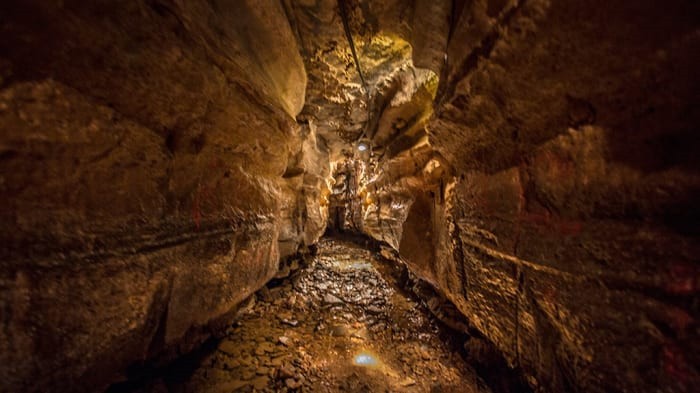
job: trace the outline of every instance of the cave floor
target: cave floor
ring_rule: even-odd
[[[350,242],[326,239],[321,241],[317,255],[309,265],[300,269],[290,278],[270,284],[257,293],[242,310],[239,318],[214,350],[205,356],[199,366],[177,390],[189,392],[272,392],[299,391],[322,392],[484,392],[488,390],[473,370],[444,338],[443,328],[422,305],[393,284],[389,274],[379,274],[386,267],[370,251]]]

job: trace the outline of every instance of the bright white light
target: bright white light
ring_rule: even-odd
[[[368,147],[365,143],[360,143],[358,146],[358,150],[361,151],[366,151]]]
[[[373,366],[377,365],[377,361],[375,358],[368,354],[360,354],[354,357],[354,364],[361,366]]]

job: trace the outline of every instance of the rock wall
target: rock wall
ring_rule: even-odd
[[[293,120],[304,104],[306,74],[295,36],[280,2],[147,0],[130,2],[4,1],[0,6],[0,179],[0,316],[0,391],[100,390],[130,364],[185,352],[218,329],[240,301],[260,287],[277,271],[279,256],[295,252],[300,245],[314,243],[324,230],[326,217],[318,196],[328,167],[328,153],[307,128],[302,128]]]
[[[528,1],[415,2],[413,14],[413,65],[429,68],[440,76],[433,114],[425,126],[431,153],[406,148],[392,160],[379,159],[383,173],[364,187],[372,192],[370,211],[383,213],[366,215],[365,232],[396,246],[415,273],[438,288],[468,318],[473,332],[494,344],[512,366],[519,368],[536,391],[692,391],[699,381],[698,312],[699,280],[697,214],[694,204],[700,196],[699,142],[693,133],[700,121],[700,112],[694,109],[700,85],[695,71],[700,65],[700,12],[694,2],[676,1],[662,4],[649,1]],[[438,177],[424,175],[431,158],[447,167]],[[402,200],[393,211],[378,201]],[[392,232],[381,229],[383,225],[394,226],[401,226]]]
[[[697,126],[700,12],[697,2],[535,0],[401,1],[200,1],[154,0],[97,2],[13,0],[0,4],[0,195],[4,203],[0,213],[0,365],[1,390],[42,391],[61,385],[97,391],[132,363],[184,352],[217,329],[239,302],[274,275],[280,258],[314,242],[326,227],[330,172],[347,156],[354,171],[352,226],[395,246],[417,274],[437,288],[468,319],[472,333],[490,342],[534,389],[544,391],[690,391],[698,382],[698,213],[694,205],[700,195]]]

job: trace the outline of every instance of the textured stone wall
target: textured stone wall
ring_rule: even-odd
[[[218,328],[240,301],[256,290],[277,272],[279,257],[295,252],[298,246],[312,244],[323,232],[326,218],[318,197],[328,171],[328,153],[307,128],[302,128],[293,120],[304,104],[306,72],[283,6],[276,2],[224,1],[22,1],[3,1],[0,7],[0,240],[0,391],[99,390],[131,365],[149,358],[186,352]]]
[[[593,2],[532,0],[517,2],[467,2],[452,16],[445,64],[442,69],[435,114],[427,126],[432,147],[451,164],[454,173],[444,181],[445,204],[437,196],[410,209],[403,230],[404,239],[424,238],[423,245],[433,244],[431,259],[414,241],[401,242],[400,251],[422,277],[435,284],[463,312],[474,329],[491,341],[514,367],[520,367],[532,387],[548,391],[692,391],[698,382],[698,293],[700,276],[696,202],[700,196],[698,140],[693,133],[700,121],[697,109],[700,35],[697,5],[691,2]],[[435,65],[429,44],[440,37],[421,38],[416,64]],[[424,221],[410,219],[414,213],[434,222],[430,236],[421,237]]]
[[[145,0],[132,2],[6,1],[0,4],[0,231],[0,376],[4,390],[41,391],[60,384],[98,390],[132,362],[185,351],[215,330],[237,304],[276,273],[278,260],[315,241],[326,227],[329,169],[347,154],[363,162],[352,214],[355,226],[397,248],[416,274],[435,286],[469,321],[471,332],[489,342],[540,391],[692,391],[698,382],[698,214],[695,205],[700,196],[698,84],[700,25],[698,4],[688,0],[654,1],[496,0],[403,2],[371,0],[343,2],[365,80],[361,82],[335,0],[266,2]],[[372,148],[361,155],[355,149],[360,138]]]

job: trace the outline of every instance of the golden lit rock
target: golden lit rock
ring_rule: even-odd
[[[401,368],[401,356],[368,346],[372,331],[350,311],[372,320],[386,310],[371,303],[349,310],[364,294],[333,295],[325,305],[311,304],[289,284],[317,252],[322,235],[349,237],[384,257],[388,265],[379,269],[422,299],[421,304],[448,328],[451,339],[440,344],[434,332],[423,332],[434,347],[405,354],[413,364],[431,365],[430,374],[460,378],[479,374],[479,386],[496,391],[693,391],[700,381],[697,309],[700,280],[697,202],[700,198],[698,82],[700,10],[695,2],[499,0],[450,1],[286,0],[279,2],[146,0],[85,2],[6,0],[0,6],[0,244],[0,391],[96,391],[128,378],[126,385],[202,346],[209,337],[227,335],[250,309],[258,313],[251,327],[275,320],[275,334],[245,336],[251,348],[239,357],[217,358],[200,382],[213,390],[310,389],[313,363],[301,337],[330,329],[355,347],[342,353],[346,390],[373,390],[370,382],[388,378],[387,389],[435,390],[414,371]],[[357,250],[335,256],[331,267],[344,266],[363,280],[370,264],[355,259]],[[423,310],[405,315],[386,315],[387,323],[424,318]],[[313,320],[335,306],[344,323]],[[299,362],[276,355],[279,337]],[[156,379],[143,391],[181,388]],[[338,282],[320,280],[320,300]],[[401,297],[392,297],[397,309],[408,310]],[[432,353],[456,353],[434,363]],[[238,353],[229,341],[220,352]],[[264,357],[270,364],[247,368]],[[339,359],[323,358],[324,367]]]

